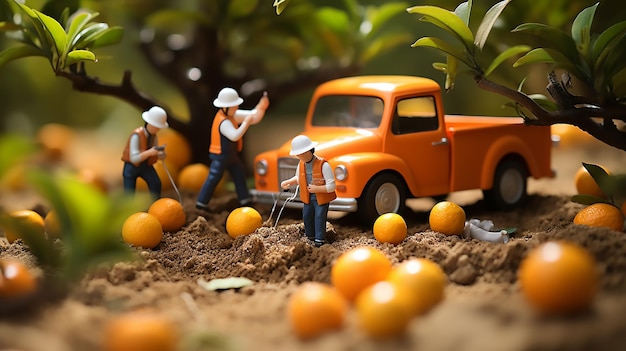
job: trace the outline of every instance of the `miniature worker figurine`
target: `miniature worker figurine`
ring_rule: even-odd
[[[124,162],[123,172],[124,184],[124,188],[126,192],[134,192],[136,188],[136,181],[138,177],[143,178],[146,182],[150,192],[155,199],[160,198],[161,192],[161,181],[153,166],[159,159],[163,159],[167,156],[164,151],[164,146],[158,146],[158,140],[157,135],[160,130],[168,127],[167,118],[167,114],[164,109],[158,106],[155,106],[142,113],[142,118],[145,122],[144,126],[135,129],[129,137],[121,158]]]
[[[329,203],[336,198],[334,174],[331,167],[326,160],[315,155],[315,148],[316,144],[308,137],[304,135],[298,135],[292,141],[290,155],[296,155],[300,161],[294,177],[281,182],[281,187],[286,190],[291,186],[296,184],[300,185],[300,198],[304,204],[303,211],[303,218],[305,229],[305,233],[308,239],[314,242],[316,247],[322,246],[325,242],[327,213],[329,208]]]
[[[211,161],[209,174],[199,193],[196,204],[196,208],[207,211],[209,202],[217,185],[223,176],[224,172],[228,170],[234,182],[237,195],[240,205],[244,206],[251,202],[246,182],[245,168],[239,154],[243,147],[242,139],[250,126],[258,123],[262,120],[269,105],[269,100],[265,92],[253,110],[242,110],[238,108],[244,101],[233,88],[223,88],[219,93],[213,104],[220,109],[214,118],[211,131],[211,138],[209,150],[209,157]]]

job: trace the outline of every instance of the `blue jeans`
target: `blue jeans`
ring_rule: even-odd
[[[161,181],[152,165],[148,165],[146,162],[142,162],[138,167],[129,162],[125,162],[123,168],[124,188],[127,193],[134,193],[136,189],[136,181],[138,177],[143,178],[146,182],[149,190],[153,197],[156,199],[160,198],[162,185]]]
[[[327,215],[329,207],[328,203],[322,205],[318,204],[315,194],[311,193],[310,195],[309,204],[304,204],[303,211],[303,218],[306,237],[319,243],[324,243],[325,241],[326,227]]]
[[[222,178],[226,170],[228,170],[233,180],[238,198],[240,203],[245,205],[249,200],[249,194],[246,182],[245,169],[244,164],[238,156],[230,157],[226,158],[211,154],[210,157],[211,161],[209,174],[198,195],[197,204],[207,207],[217,185]]]

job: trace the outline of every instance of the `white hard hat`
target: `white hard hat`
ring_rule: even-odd
[[[304,153],[314,148],[318,144],[311,140],[308,136],[303,135],[299,135],[292,139],[290,155],[299,155]]]
[[[169,126],[167,122],[167,115],[166,111],[162,108],[158,106],[154,106],[148,110],[142,113],[142,119],[149,124],[161,129],[166,128]]]
[[[214,106],[220,108],[225,108],[237,106],[241,105],[243,103],[243,99],[238,95],[237,91],[231,88],[223,88],[219,93],[217,98],[213,101]]]

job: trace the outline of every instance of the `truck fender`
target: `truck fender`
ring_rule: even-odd
[[[410,176],[409,169],[404,161],[400,158],[391,154],[375,152],[365,152],[363,153],[355,153],[341,156],[328,160],[333,169],[338,165],[344,165],[348,171],[348,177],[345,182],[347,192],[341,196],[357,198],[361,196],[368,182],[376,175],[382,172],[393,172],[399,174],[406,187],[406,178]]]
[[[496,168],[504,157],[514,154],[518,155],[523,159],[531,175],[538,166],[534,160],[531,150],[523,141],[516,137],[510,136],[506,136],[499,139],[491,145],[485,156],[485,157],[481,173],[481,180],[480,185],[481,189],[490,189],[493,185],[493,179]]]

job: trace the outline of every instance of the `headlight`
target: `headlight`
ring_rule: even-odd
[[[255,165],[255,171],[257,174],[262,176],[266,174],[267,173],[268,165],[266,160],[259,160]]]
[[[340,181],[344,181],[347,177],[348,175],[346,167],[343,165],[338,165],[334,170],[334,175],[336,179]]]

